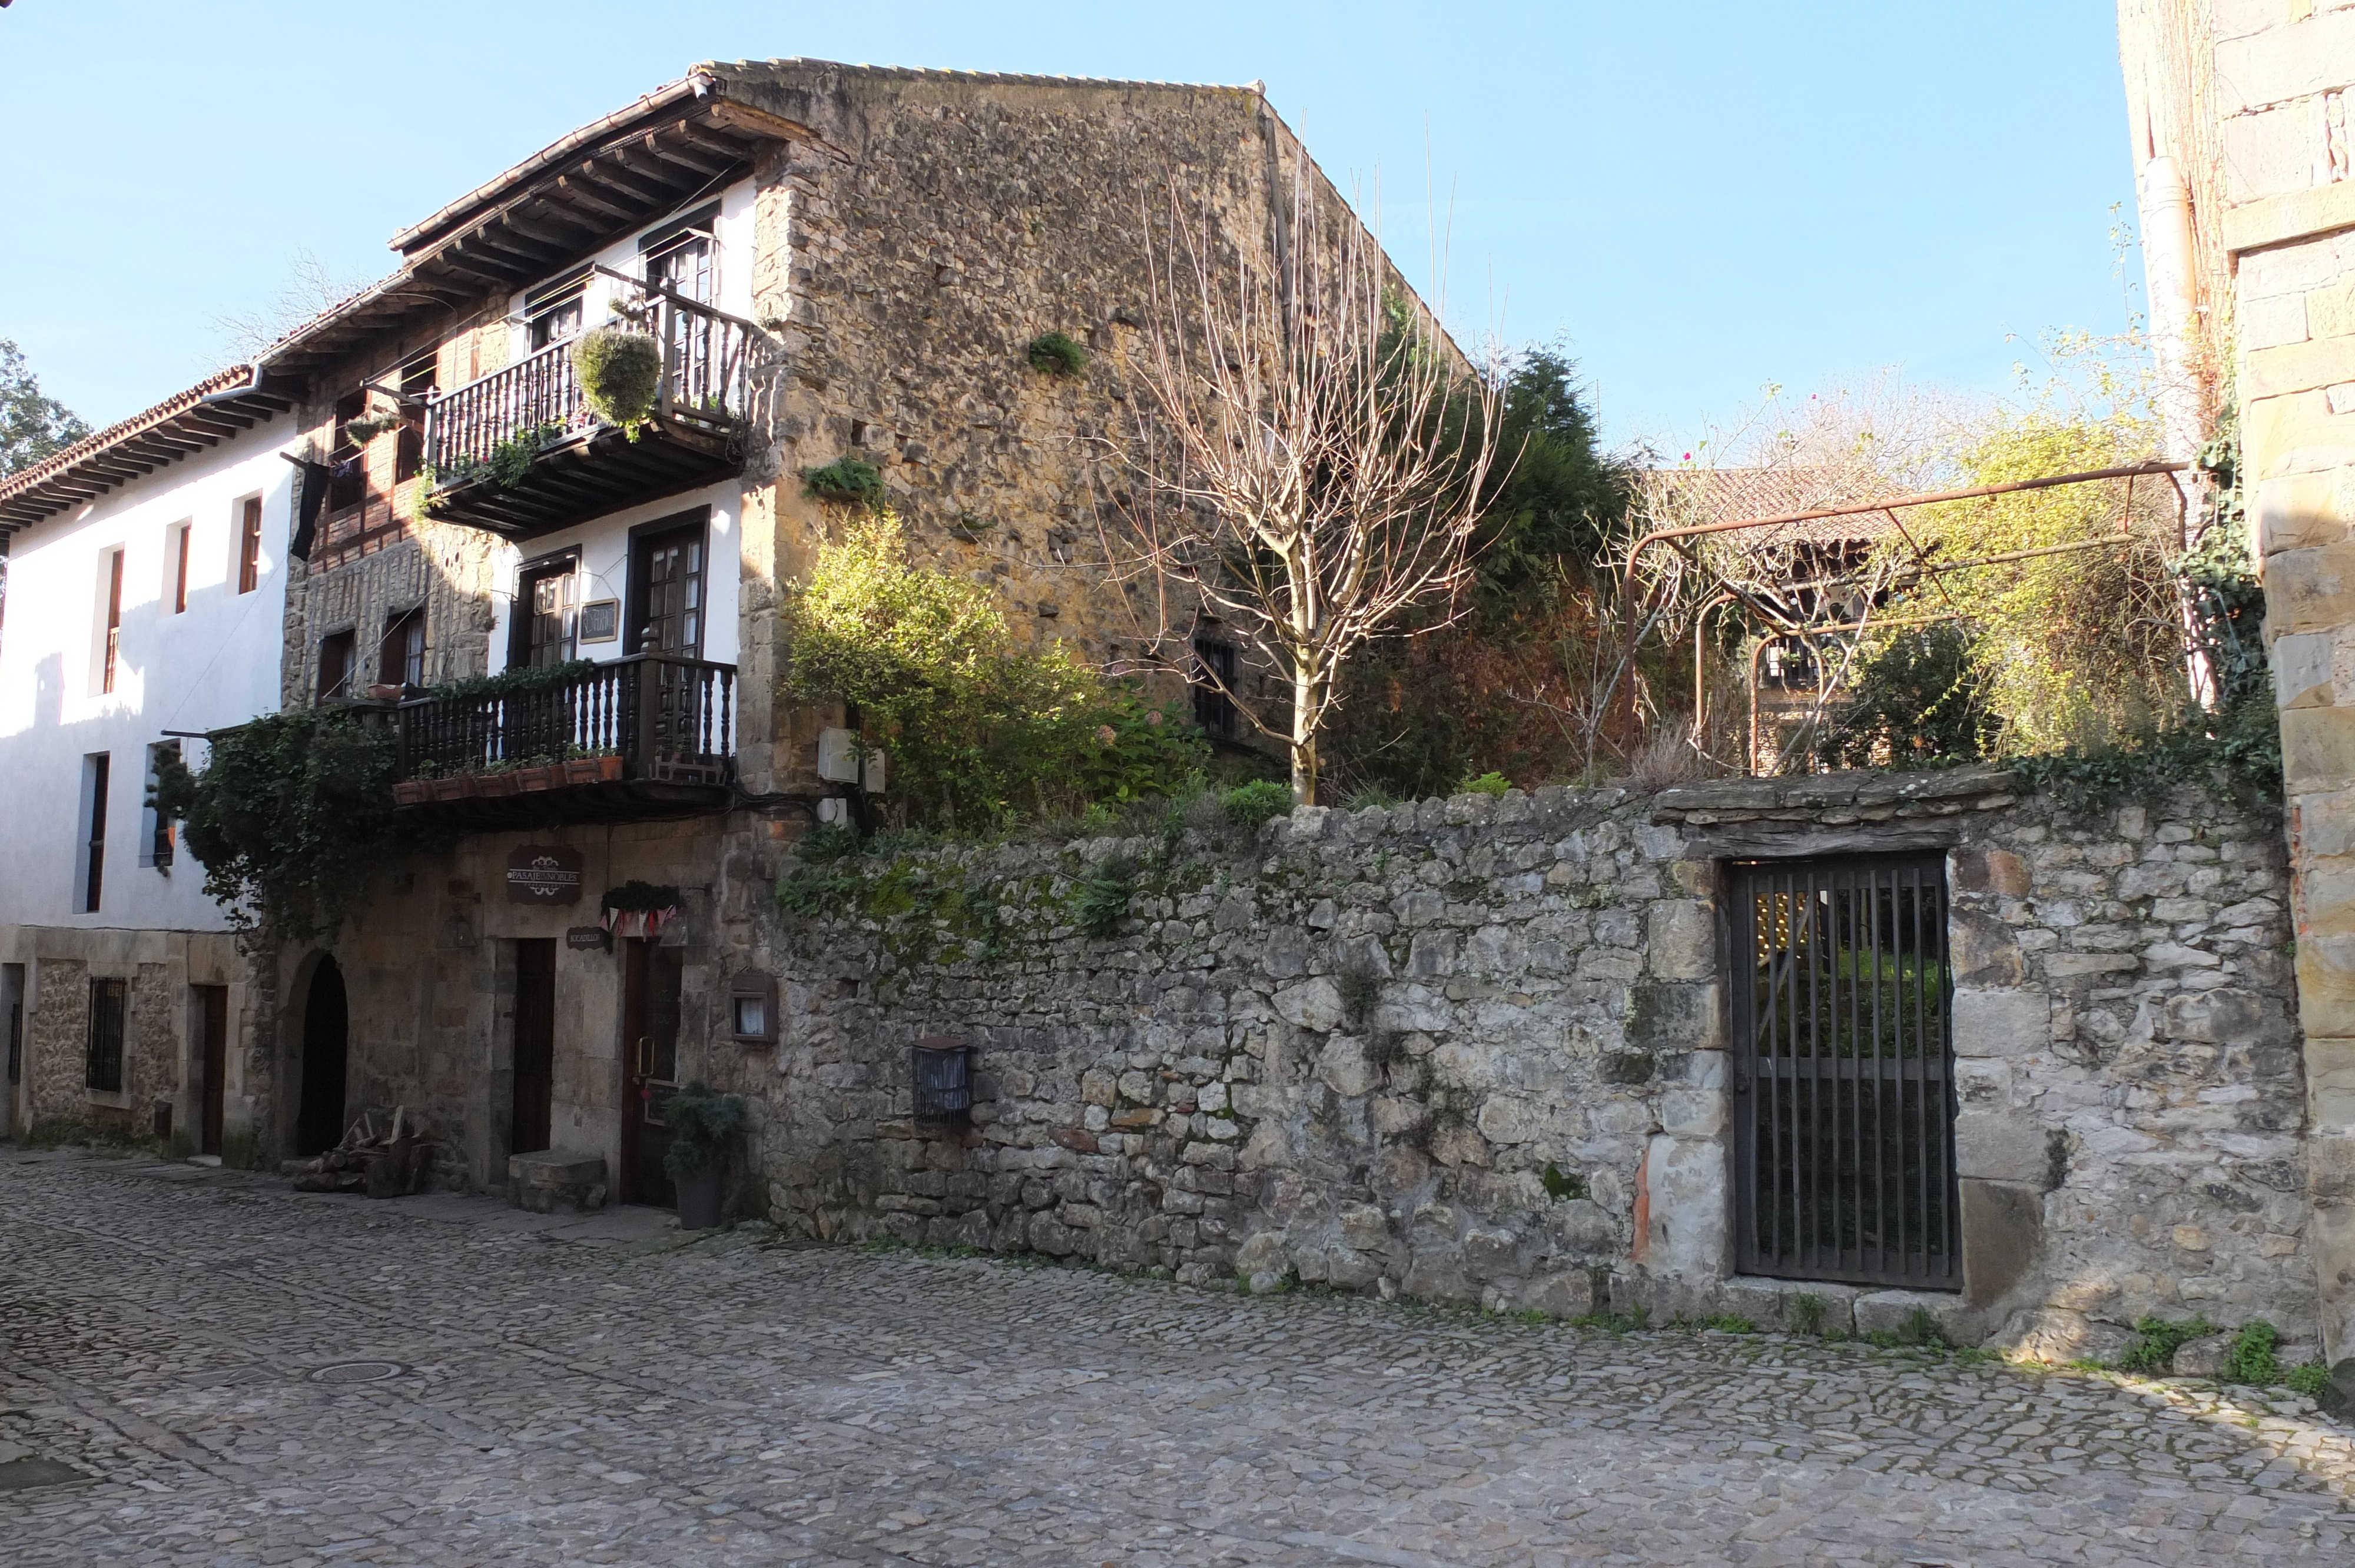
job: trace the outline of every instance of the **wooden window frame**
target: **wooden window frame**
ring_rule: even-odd
[[[188,599],[188,580],[193,542],[193,520],[185,520],[176,524],[174,531],[175,546],[175,561],[172,604],[174,615],[186,613]]]
[[[240,509],[238,559],[238,593],[241,595],[256,591],[260,585],[263,502],[260,494],[241,498],[239,503]]]

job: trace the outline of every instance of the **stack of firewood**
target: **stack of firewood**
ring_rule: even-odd
[[[294,1190],[304,1192],[363,1191],[370,1198],[388,1198],[422,1191],[432,1176],[433,1147],[418,1119],[409,1118],[403,1106],[388,1113],[375,1108],[365,1112],[347,1130],[336,1147],[312,1158],[283,1162],[281,1172],[292,1177]]]

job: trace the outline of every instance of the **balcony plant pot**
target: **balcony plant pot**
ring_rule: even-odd
[[[432,800],[438,801],[455,800],[465,797],[469,792],[470,775],[455,775],[433,779],[429,781]]]
[[[426,779],[397,781],[392,788],[397,805],[414,805],[431,800],[432,793],[432,781]]]
[[[675,1178],[680,1229],[698,1231],[717,1228],[721,1221],[723,1173],[719,1168],[714,1167]]]
[[[494,798],[512,796],[521,788],[521,770],[509,771],[477,776],[477,793],[484,797]]]
[[[544,790],[559,786],[565,781],[562,765],[538,765],[518,770],[519,788],[527,791]]]
[[[561,765],[565,781],[573,785],[594,784],[604,780],[606,777],[602,768],[602,758],[570,758]],[[618,764],[619,758],[611,759]]]
[[[682,1230],[712,1230],[720,1223],[723,1180],[731,1156],[738,1150],[748,1115],[745,1101],[738,1095],[715,1093],[700,1081],[688,1083],[663,1101],[660,1114],[671,1135],[664,1158],[664,1170],[675,1183]]]

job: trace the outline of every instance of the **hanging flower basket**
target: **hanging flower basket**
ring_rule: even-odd
[[[648,334],[605,327],[584,334],[575,341],[570,355],[586,401],[599,418],[623,429],[632,440],[653,417],[662,372],[661,343]]]

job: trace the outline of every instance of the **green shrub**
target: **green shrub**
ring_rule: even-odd
[[[661,376],[662,351],[660,343],[648,334],[609,327],[588,331],[576,340],[570,354],[588,407],[602,419],[623,429],[633,440],[654,415]]]
[[[1035,338],[1026,347],[1026,357],[1033,368],[1043,373],[1057,376],[1075,376],[1083,371],[1088,358],[1085,347],[1060,330],[1046,333]]]
[[[1135,862],[1124,855],[1113,855],[1099,863],[1092,873],[1080,880],[1073,906],[1074,922],[1083,935],[1096,939],[1116,936],[1129,906],[1137,869]]]
[[[2116,1365],[2122,1370],[2149,1375],[2164,1375],[2171,1371],[2173,1354],[2181,1344],[2216,1331],[2201,1314],[2176,1322],[2146,1316],[2135,1324],[2137,1338],[2121,1355]]]
[[[520,485],[527,476],[542,448],[563,432],[563,425],[554,422],[544,422],[519,430],[493,448],[486,467],[491,479],[503,488],[512,489]]]
[[[1784,1314],[1786,1324],[1795,1332],[1810,1335],[1822,1335],[1828,1317],[1828,1303],[1822,1296],[1810,1292],[1801,1292],[1791,1297],[1785,1305]]]
[[[856,827],[847,823],[821,822],[807,830],[794,845],[794,853],[800,861],[812,865],[834,863],[858,853],[865,843]]]
[[[1757,1326],[1752,1319],[1736,1315],[1718,1315],[1702,1319],[1701,1327],[1732,1334],[1753,1334],[1757,1332]]]
[[[1018,812],[1044,813],[1177,792],[1208,762],[1198,734],[1148,705],[1130,688],[1107,683],[1060,642],[1031,650],[1019,645],[994,593],[962,577],[911,566],[897,519],[886,512],[857,521],[820,549],[809,578],[787,590],[781,614],[792,655],[784,690],[793,698],[844,701],[858,707],[866,740],[890,758],[890,808],[901,821],[967,832],[994,826]]]
[[[2290,1369],[2283,1380],[2293,1392],[2312,1399],[2320,1399],[2328,1392],[2331,1381],[2329,1369],[2323,1361],[2316,1361]]]
[[[1501,772],[1490,771],[1480,775],[1465,779],[1456,786],[1456,792],[1498,797],[1505,795],[1511,788],[1510,782]]]
[[[818,500],[874,510],[882,507],[887,492],[879,470],[860,459],[845,456],[829,464],[804,471],[805,493]]]
[[[2262,1387],[2272,1386],[2280,1380],[2281,1371],[2275,1352],[2279,1338],[2277,1330],[2266,1320],[2257,1319],[2246,1324],[2236,1338],[2225,1360],[2222,1374],[2222,1382]]]
[[[1294,807],[1293,792],[1286,784],[1263,779],[1226,790],[1220,799],[1221,807],[1230,823],[1251,832],[1275,816],[1287,814]]]

